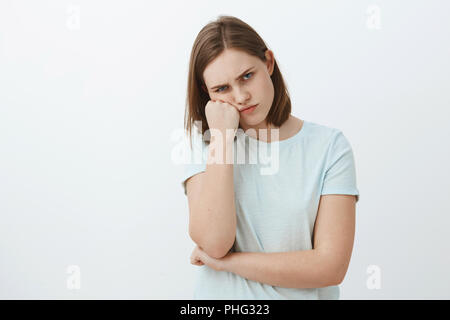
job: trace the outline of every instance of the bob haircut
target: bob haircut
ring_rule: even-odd
[[[200,130],[203,137],[209,133],[209,128],[205,112],[205,107],[210,98],[209,93],[202,88],[206,86],[203,77],[203,73],[208,64],[221,54],[224,50],[233,48],[259,58],[264,62],[266,61],[265,53],[268,48],[262,39],[253,28],[241,20],[232,16],[220,15],[217,20],[209,23],[201,29],[194,42],[190,57],[188,78],[186,106],[184,118],[184,124],[186,132],[192,137],[192,128],[193,124]],[[279,127],[288,119],[291,112],[291,102],[288,91],[276,61],[275,59],[274,64],[274,68],[271,78],[274,88],[274,98],[269,112],[265,120],[267,125],[272,125]],[[197,126],[197,121],[201,122],[202,129]]]

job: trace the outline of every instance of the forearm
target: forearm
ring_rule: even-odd
[[[332,265],[326,256],[320,255],[318,250],[308,250],[270,253],[252,252],[239,252],[231,253],[222,259],[222,265],[223,271],[228,271],[236,274],[244,278],[269,285],[290,288],[319,288],[337,284],[337,272],[330,266]]]
[[[220,257],[226,254],[234,242],[236,231],[236,215],[234,189],[234,183],[233,164],[227,161],[227,152],[229,160],[232,154],[233,140],[224,137],[222,141],[216,141],[214,135],[209,145],[208,161],[201,189],[202,198],[197,205],[197,209],[192,221],[194,233],[197,235],[198,245],[209,254],[216,257]]]

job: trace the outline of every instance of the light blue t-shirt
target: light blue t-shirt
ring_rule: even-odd
[[[234,185],[237,222],[236,237],[232,252],[282,252],[302,250],[309,250],[313,248],[312,238],[320,197],[326,194],[341,194],[356,195],[356,201],[360,200],[356,183],[356,173],[353,152],[349,142],[340,130],[304,120],[302,128],[297,134],[285,140],[268,143],[252,138],[240,129],[234,141]],[[199,267],[195,284],[194,299],[291,299],[295,300],[312,299],[339,299],[340,293],[339,286],[332,286],[321,288],[285,288],[252,281],[230,272],[218,271],[204,265]],[[182,179],[182,186],[186,195],[185,182],[189,177],[206,170],[206,162],[208,158],[208,145],[193,126],[193,149],[187,148],[187,160],[184,165],[184,175]]]

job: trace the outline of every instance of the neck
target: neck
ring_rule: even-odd
[[[241,124],[241,128],[243,129],[246,134],[253,138],[266,142],[271,142],[272,136],[273,134],[275,139],[276,139],[276,132],[272,133],[272,131],[279,130],[278,133],[278,138],[281,134],[280,133],[280,127],[277,127],[272,124],[268,124],[266,123],[268,122],[264,121],[259,124],[251,126],[247,126],[246,124]],[[266,134],[264,134],[264,129],[265,131]]]

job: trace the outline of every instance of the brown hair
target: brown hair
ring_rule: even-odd
[[[186,107],[184,119],[185,129],[191,137],[192,127],[194,121],[201,121],[202,126],[201,131],[202,137],[209,128],[205,112],[205,107],[210,98],[208,92],[203,90],[202,86],[206,86],[203,77],[203,73],[207,65],[218,56],[226,49],[234,48],[245,52],[250,55],[256,56],[264,62],[266,61],[265,53],[268,48],[262,39],[253,28],[238,18],[231,16],[220,15],[217,20],[209,23],[201,29],[194,42],[191,53],[189,66]],[[275,59],[273,72],[271,76],[274,88],[274,99],[266,120],[267,125],[272,124],[278,128],[288,119],[291,112],[291,103],[288,91]]]

